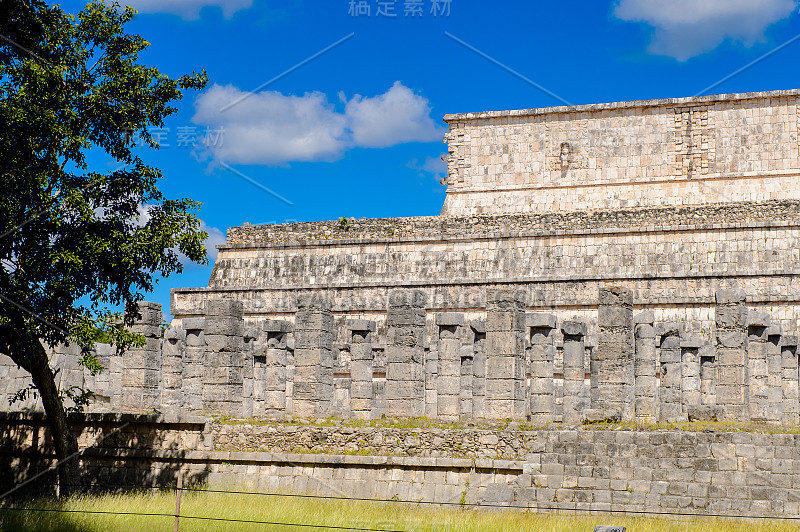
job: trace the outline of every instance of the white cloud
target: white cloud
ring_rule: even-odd
[[[122,0],[120,3],[124,6],[130,6],[142,13],[165,13],[174,14],[188,20],[193,20],[199,18],[201,9],[205,7],[219,7],[226,18],[230,18],[238,11],[250,8],[254,0]]]
[[[200,222],[200,230],[208,232],[208,238],[206,239],[204,244],[206,248],[208,257],[211,262],[215,261],[218,253],[216,246],[226,243],[226,234],[218,228],[209,226],[201,219]]]
[[[345,113],[349,120],[354,142],[362,147],[385,147],[401,143],[419,141],[423,142],[440,140],[442,133],[440,129],[429,116],[431,109],[427,99],[417,95],[398,81],[386,93],[368,99],[356,94],[346,105]]]
[[[306,93],[302,96],[286,95],[271,91],[249,94],[231,85],[214,85],[199,96],[195,102],[196,112],[193,118],[194,122],[223,132],[218,143],[208,142],[210,154],[214,159],[228,163],[255,164],[279,164],[298,161],[336,160],[347,150],[354,147],[385,147],[408,142],[426,142],[439,140],[444,130],[438,127],[431,118],[429,101],[397,81],[385,94],[367,98],[357,95],[348,101],[340,96],[345,104],[343,112],[338,111],[325,95],[319,92]]]
[[[651,53],[673,57],[681,61],[714,49],[726,39],[740,42],[746,46],[752,46],[755,42],[763,40],[766,29],[772,24],[789,16],[798,6],[798,0],[620,0],[614,10],[615,16],[623,20],[645,22],[654,27],[654,34],[648,49]]]
[[[193,122],[224,131],[218,143],[210,145],[215,158],[231,163],[256,164],[278,164],[289,161],[331,160],[339,157],[347,145],[346,122],[345,117],[335,111],[324,94],[318,92],[308,93],[303,96],[286,96],[277,92],[261,92],[245,98],[220,113],[220,109],[248,94],[230,85],[224,86],[215,85],[198,97]]]

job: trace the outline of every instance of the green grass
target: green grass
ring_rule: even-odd
[[[282,425],[295,426],[336,427],[359,428],[363,427],[401,429],[453,429],[457,430],[469,428],[497,430],[505,430],[511,421],[507,419],[494,421],[476,420],[451,422],[426,418],[386,418],[371,420],[362,420],[331,418],[307,420],[278,421],[274,420],[216,417],[215,422],[226,425],[278,426]],[[719,432],[747,432],[777,434],[800,434],[800,426],[749,422],[745,423],[730,421],[695,421],[689,422],[639,424],[631,422],[596,422],[583,424],[585,430],[635,430],[644,431],[667,430],[694,431],[699,432],[712,430]],[[520,421],[518,430],[529,431],[560,428],[558,424],[539,426]]]
[[[285,526],[189,519],[181,518],[180,531],[315,530],[311,528],[299,528],[291,524],[301,524],[393,530],[446,531],[459,532],[483,530],[534,531],[591,531],[596,524],[613,524],[626,526],[630,532],[690,532],[768,531],[779,532],[797,530],[799,524],[788,521],[743,521],[708,518],[662,518],[607,516],[574,516],[532,513],[519,511],[471,510],[456,508],[442,509],[426,505],[373,503],[356,503],[298,498],[249,495],[189,493],[184,492],[182,500],[181,515],[187,515],[290,524]],[[41,501],[25,504],[25,507],[79,511],[162,513],[170,516],[143,516],[17,511],[0,508],[0,531],[59,531],[70,532],[172,530],[175,495],[171,492],[82,497],[59,503]]]

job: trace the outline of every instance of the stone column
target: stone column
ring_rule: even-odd
[[[715,294],[716,303],[715,310],[717,368],[716,391],[716,402],[722,409],[723,419],[727,421],[745,421],[750,420],[748,388],[748,355],[746,349],[747,321],[747,309],[744,304],[744,293],[738,289],[717,290]]]
[[[712,345],[704,345],[699,348],[700,366],[701,396],[701,405],[716,405],[716,392],[715,388],[716,378],[716,348]]]
[[[183,403],[182,414],[198,414],[203,412],[203,390],[204,360],[206,351],[205,332],[205,318],[182,318],[182,327],[186,332],[185,349],[183,361],[182,383]]]
[[[438,351],[439,357],[437,387],[437,407],[438,417],[445,420],[458,420],[460,415],[461,360],[461,340],[464,323],[464,314],[448,312],[436,314],[435,321],[438,328]]]
[[[293,416],[301,418],[325,417],[331,415],[333,396],[333,353],[334,325],[330,299],[326,295],[313,293],[298,296],[294,333],[295,343],[294,358],[295,366],[294,379]]]
[[[438,418],[438,396],[439,354],[438,347],[435,342],[430,348],[423,351],[424,375],[424,384],[425,388],[424,392],[425,402],[425,416],[432,419]]]
[[[387,359],[386,382],[386,416],[409,417],[421,417],[424,413],[424,376],[423,369],[424,353],[423,344],[426,319],[426,295],[420,290],[392,290],[389,294],[389,303],[387,313],[387,336],[386,355]]]
[[[767,409],[768,399],[767,395],[768,387],[768,372],[766,348],[767,340],[767,328],[770,324],[770,319],[768,314],[756,311],[749,311],[747,317],[747,328],[748,334],[747,347],[749,382],[749,407],[750,419],[763,421],[767,419]]]
[[[87,368],[83,367],[84,386],[94,392],[92,409],[99,408],[119,412],[121,399],[121,381],[122,375],[121,368],[112,368],[113,361],[116,356],[116,347],[110,344],[102,343],[95,343],[95,356],[98,362],[104,369],[94,377]],[[167,367],[167,361],[162,347],[162,364],[164,368],[164,375],[162,379],[162,406],[165,402],[166,374],[171,369]],[[2,388],[3,379],[2,370],[0,368],[0,388]],[[114,395],[118,395],[116,405],[114,405]],[[182,401],[177,401],[178,409]],[[15,409],[23,407],[15,405]],[[2,401],[2,394],[0,394],[0,401]],[[18,391],[17,387],[12,393]],[[4,405],[8,406],[7,400]]]
[[[480,419],[484,418],[486,405],[485,398],[486,355],[485,351],[486,335],[485,320],[472,320],[470,326],[473,332],[473,362],[472,399],[472,414],[473,418]]]
[[[243,327],[243,386],[242,395],[243,399],[242,403],[241,416],[245,418],[254,418],[254,382],[255,356],[261,356],[264,352],[264,346],[257,344],[260,332],[257,327]]]
[[[652,311],[646,311],[638,314],[634,317],[635,327],[634,333],[635,341],[634,368],[634,418],[637,423],[654,423],[658,421],[658,396],[657,365],[655,345],[654,315]]]
[[[795,425],[800,423],[800,392],[798,385],[798,363],[797,350],[798,340],[796,336],[790,336],[784,335],[781,338],[780,348],[781,346],[783,402],[782,410],[783,414],[781,420],[783,424]]]
[[[525,376],[526,378],[524,337],[525,331],[525,308],[524,293],[520,291],[499,290],[487,292],[486,348],[486,409],[484,414],[487,419],[524,419],[526,414]]]
[[[634,412],[634,350],[632,296],[632,291],[621,287],[601,287],[599,293],[599,327],[600,331],[595,364],[597,385],[592,396],[592,408],[596,410],[605,410],[612,416],[617,413],[623,421],[632,421]]]
[[[288,336],[291,327],[288,322],[280,320],[267,320],[263,325],[263,329],[266,336],[266,344],[263,355],[254,357],[254,410],[258,416],[274,419],[282,419],[286,416],[288,348],[287,344]]]
[[[460,398],[460,419],[473,419],[473,392],[474,370],[474,361],[473,340],[468,343],[461,345],[460,350],[461,367],[459,400]],[[464,329],[471,332],[471,329]]]
[[[161,375],[162,365],[160,325],[162,321],[161,305],[156,303],[143,301],[137,303],[140,318],[136,320],[131,327],[131,332],[145,336],[145,344],[142,348],[134,347],[130,348],[123,353],[122,390],[121,408],[123,412],[132,413],[146,413],[160,408]]]
[[[243,302],[230,299],[212,299],[206,301],[205,338],[207,348],[204,359],[203,385],[203,409],[205,413],[236,417],[241,417],[243,412],[244,355],[243,350]]]
[[[765,414],[766,419],[772,422],[779,422],[782,418],[783,394],[783,371],[782,350],[780,344],[782,334],[780,324],[773,324],[767,328],[766,335],[767,335],[766,354],[768,375],[767,382],[767,404]]]
[[[184,402],[183,385],[184,360],[186,332],[182,327],[171,326],[165,330],[162,345],[162,388],[161,413],[176,416],[181,415]]]
[[[657,335],[660,339],[661,384],[659,393],[660,403],[660,420],[668,422],[684,421],[686,417],[682,410],[682,369],[680,335],[681,326],[676,323],[665,323],[658,326]]]
[[[700,366],[699,351],[703,339],[695,337],[689,337],[681,341],[682,376],[681,381],[683,413],[687,415],[690,409],[701,405],[701,387]]]
[[[342,336],[344,343],[334,341],[332,352],[333,365],[332,369],[333,375],[333,393],[331,407],[330,411],[328,415],[340,418],[348,418],[352,417],[351,405],[351,389],[352,379],[350,371],[350,364],[351,358],[349,350],[350,346],[349,339],[349,331],[343,329]],[[334,340],[339,339],[339,331],[337,327],[334,333]]]
[[[584,407],[581,394],[585,378],[585,368],[584,364],[585,350],[584,339],[587,333],[587,324],[577,321],[564,321],[561,327],[563,335],[563,373],[564,377],[563,392],[563,409],[562,424],[567,425],[575,425],[580,424]]]
[[[351,375],[350,408],[355,419],[370,419],[373,408],[373,352],[372,343],[376,328],[376,322],[367,320],[345,320],[345,326],[349,338],[351,358],[350,376]]]
[[[535,424],[540,425],[548,424],[553,422],[554,399],[554,382],[555,336],[556,318],[553,314],[535,313],[526,315],[527,325],[530,335],[530,376],[529,399],[530,421]],[[583,365],[583,359],[581,359],[581,369]]]

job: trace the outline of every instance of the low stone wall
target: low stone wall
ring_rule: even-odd
[[[169,450],[189,449],[198,450],[213,450],[213,437],[209,429],[207,418],[196,416],[184,416],[179,418],[174,416],[123,414],[88,413],[69,415],[70,428],[78,436],[78,443],[81,448],[93,448],[112,449],[123,448]],[[0,449],[7,451],[11,449],[22,449],[28,452],[36,452],[53,453],[54,448],[45,416],[42,412],[0,412]]]
[[[519,430],[519,424],[510,424],[512,430],[505,430],[485,428],[398,428],[379,426],[356,427],[344,425],[327,426],[282,424],[223,424],[214,422],[209,427],[217,449],[233,451],[265,451],[275,453],[300,452],[334,454],[361,454],[373,456],[400,456],[434,458],[440,457],[518,460],[523,460],[531,450],[539,448],[550,433],[523,431]]]
[[[774,200],[773,201],[728,203],[680,207],[656,207],[629,209],[608,209],[554,212],[460,216],[432,216],[333,220],[264,225],[245,225],[228,228],[225,248],[240,247],[261,243],[306,242],[338,240],[427,238],[481,236],[538,231],[579,231],[609,229],[695,226],[701,224],[730,224],[780,220],[800,220],[800,200]]]
[[[108,438],[83,452],[80,459],[87,483],[115,487],[173,485],[179,472],[189,481],[217,487],[355,497],[521,507],[535,510],[640,512],[758,516],[800,518],[800,435],[745,432],[729,427],[715,431],[633,430],[624,427],[529,430],[475,428],[425,429],[374,427],[205,424],[148,417],[106,417],[73,418],[74,427],[123,426],[126,433],[165,434],[150,439],[154,444],[128,436],[113,446]],[[54,461],[42,437],[34,446],[22,447],[5,437],[0,446],[6,470],[0,477],[2,490],[29,477]],[[195,433],[202,425],[204,437],[194,440],[203,446],[253,448],[274,445],[304,447],[309,453],[265,452],[179,448],[170,448],[176,431]],[[439,440],[465,442],[469,453],[516,447],[517,460],[432,455]],[[1,434],[15,433],[23,426],[38,426],[41,420],[22,415],[0,417]],[[361,439],[366,443],[358,452],[391,452],[391,456],[330,454],[317,451],[348,452],[347,443]],[[377,439],[396,442],[392,446],[377,444]],[[82,436],[83,446],[94,440]]]
[[[175,476],[162,474],[161,469],[146,461],[138,464],[126,460],[130,457],[161,453],[175,457],[182,457],[187,449],[203,452],[213,449],[213,440],[209,431],[206,418],[187,416],[179,418],[173,416],[89,413],[69,416],[71,430],[77,435],[79,447],[85,451],[78,458],[87,483],[116,483],[120,485],[137,484],[148,478],[162,482],[174,481]],[[36,412],[0,412],[0,492],[4,492],[51,467],[54,463],[55,450],[44,413]],[[52,470],[21,490],[22,494],[37,494],[54,492],[56,477]]]

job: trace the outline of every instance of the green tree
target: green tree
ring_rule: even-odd
[[[186,90],[203,88],[208,83],[204,72],[172,79],[140,62],[139,55],[149,44],[143,37],[124,31],[136,11],[94,0],[75,16],[39,0],[1,0],[0,5],[0,211],[0,350],[30,374],[45,411],[59,460],[64,460],[78,449],[76,438],[70,431],[63,400],[58,391],[45,347],[72,340],[82,347],[84,365],[95,371],[100,370],[90,352],[99,330],[112,336],[120,349],[139,338],[125,333],[106,308],[123,305],[128,325],[138,316],[136,305],[161,277],[182,270],[180,252],[194,262],[206,263],[204,243],[207,236],[193,212],[200,204],[188,199],[168,200],[156,188],[162,172],[146,164],[133,149],[139,137],[152,148],[157,148],[152,129],[163,127],[165,118],[177,110],[169,104],[180,99]],[[79,483],[77,460],[62,461],[58,470],[62,495],[72,492]],[[85,159],[89,150],[106,153],[121,166],[115,171],[94,171]]]

